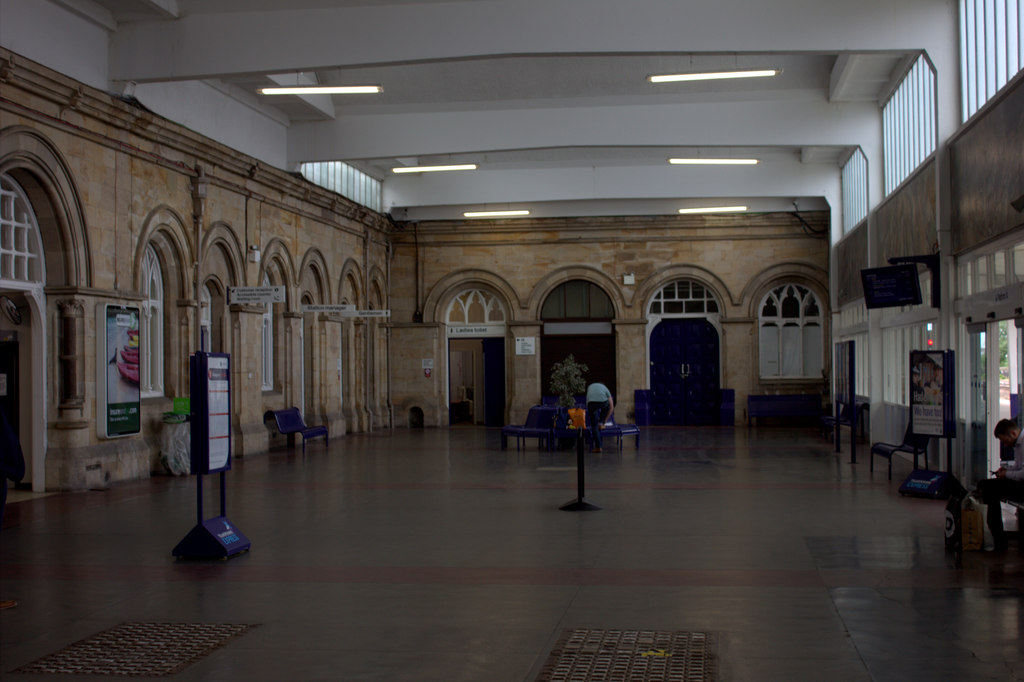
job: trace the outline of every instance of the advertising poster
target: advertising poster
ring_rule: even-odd
[[[911,351],[910,360],[910,383],[911,415],[914,434],[944,436],[944,409],[949,398],[947,380],[945,373],[945,356],[944,352]]]
[[[107,305],[101,318],[105,336],[105,411],[106,437],[140,433],[140,418],[139,351],[139,328],[140,310],[136,307]]]

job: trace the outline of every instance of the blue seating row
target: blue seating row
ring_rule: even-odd
[[[508,448],[508,437],[516,437],[517,452],[528,438],[538,438],[538,446],[544,444],[547,449],[552,450],[559,438],[576,438],[576,429],[556,427],[560,410],[565,409],[555,406],[534,405],[529,411],[524,425],[508,425],[501,429],[501,449]],[[622,439],[626,436],[635,436],[637,446],[639,446],[640,428],[634,424],[619,424],[614,422],[614,415],[612,415],[602,431],[602,437],[616,439],[620,450],[622,449]],[[589,428],[584,431],[585,438],[590,439]]]

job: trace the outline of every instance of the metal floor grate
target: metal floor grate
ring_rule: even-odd
[[[59,651],[12,671],[18,673],[98,675],[111,676],[162,676],[174,674],[256,626],[247,624],[143,623],[124,623],[77,642]]]
[[[717,678],[717,639],[713,633],[672,631],[575,629],[565,631],[537,677],[537,682],[636,682],[647,681],[670,682],[714,682]]]

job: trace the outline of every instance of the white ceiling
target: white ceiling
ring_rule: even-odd
[[[454,218],[465,208],[524,206],[538,215],[671,213],[678,207],[703,203],[746,203],[757,210],[830,209],[837,213],[839,164],[859,145],[872,161],[881,153],[879,105],[918,54],[943,44],[953,8],[950,0],[864,0],[855,4],[839,0],[718,0],[460,0],[57,0],[74,11],[90,11],[112,28],[110,73],[115,80],[139,82],[210,81],[288,122],[287,163],[292,167],[305,160],[344,160],[385,181],[385,208],[400,218]],[[782,68],[778,78],[652,85],[645,76],[661,73],[749,68]],[[295,82],[382,85],[381,95],[254,96],[257,87]],[[669,156],[755,156],[763,162],[752,168],[678,168],[665,163]],[[420,176],[393,176],[394,165],[477,162],[481,171]]]

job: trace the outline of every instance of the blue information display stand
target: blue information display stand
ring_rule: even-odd
[[[225,472],[230,469],[231,434],[230,423],[231,408],[230,373],[230,356],[226,354],[198,352],[190,357],[191,427],[191,471],[197,478],[197,524],[173,550],[173,556],[185,558],[224,559],[249,550],[252,545],[248,539],[226,516]],[[203,504],[203,474],[220,473],[220,515],[209,519],[204,519]]]

